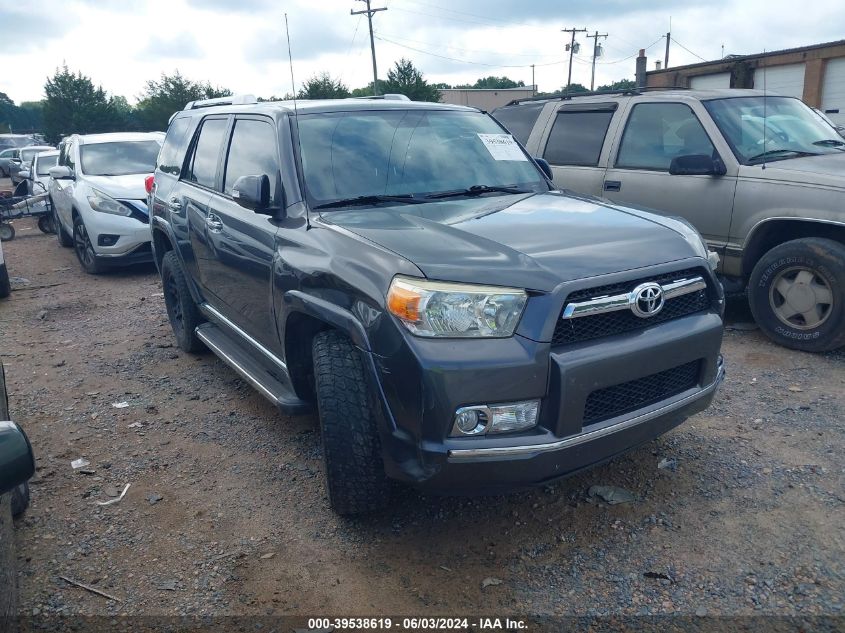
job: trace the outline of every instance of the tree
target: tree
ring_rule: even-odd
[[[47,141],[55,143],[64,135],[75,133],[91,133],[115,131],[121,129],[122,122],[114,98],[110,98],[101,87],[95,87],[91,79],[79,73],[73,74],[66,65],[57,70],[52,78],[48,78],[45,85],[45,98],[43,108],[44,132]]]
[[[26,101],[20,103],[19,108],[22,117],[25,121],[25,126],[29,132],[43,131],[43,116],[44,100],[40,101]]]
[[[379,83],[383,93],[395,93],[402,94],[415,101],[423,101],[440,102],[440,93],[438,89],[426,81],[420,71],[416,69],[411,61],[403,58],[399,60],[389,72],[387,81]]]
[[[151,80],[146,83],[144,91],[136,107],[136,114],[140,127],[145,130],[166,130],[169,120],[173,113],[182,109],[188,102],[199,99],[204,99],[228,96],[232,94],[230,90],[224,88],[212,86],[209,82],[194,82],[183,77],[178,70],[172,75],[162,74],[159,81]]]
[[[611,83],[611,84],[599,86],[596,90],[600,91],[632,90],[636,88],[636,81],[628,79],[623,79]]]
[[[302,99],[336,99],[349,97],[351,94],[347,86],[339,79],[334,80],[328,72],[322,72],[309,78],[297,93],[297,98]]]
[[[373,82],[369,82],[366,87],[356,88],[351,91],[351,97],[365,97],[374,95],[375,93],[373,89]],[[380,87],[385,88],[386,80],[380,78],[378,81]]]
[[[515,81],[505,76],[498,77],[496,76],[488,76],[477,80],[474,85],[464,84],[456,86],[456,88],[471,89],[507,89],[521,87],[525,86],[524,81]]]

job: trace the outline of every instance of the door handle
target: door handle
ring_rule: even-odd
[[[169,200],[167,205],[170,210],[177,213],[181,211],[182,205],[178,198],[175,196],[171,196]]]
[[[604,190],[606,191],[617,192],[621,190],[622,185],[621,181],[613,181],[606,180],[604,183]]]
[[[219,218],[219,217],[213,214],[209,214],[206,218],[205,222],[208,229],[212,232],[218,233],[222,231],[224,226],[223,222]]]

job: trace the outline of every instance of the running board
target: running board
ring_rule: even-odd
[[[246,343],[238,340],[213,323],[204,323],[196,328],[195,334],[204,344],[260,393],[273,403],[284,413],[292,415],[311,412],[311,405],[297,397],[286,373],[268,360],[257,358],[244,349]]]

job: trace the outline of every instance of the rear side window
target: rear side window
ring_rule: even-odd
[[[225,170],[224,193],[230,194],[237,179],[243,176],[258,175],[268,175],[270,182],[270,199],[276,202],[277,182],[280,174],[276,150],[276,137],[274,127],[267,122],[251,119],[242,119],[236,121],[229,149]]]
[[[179,176],[181,172],[182,162],[179,150],[190,123],[190,117],[181,117],[173,120],[169,126],[165,140],[158,157],[158,170],[175,176]]]
[[[505,106],[496,110],[491,114],[510,132],[512,136],[522,144],[525,145],[536,122],[543,108],[546,104],[544,101],[537,103],[531,103],[509,106]]]
[[[209,188],[214,188],[216,184],[216,174],[221,145],[228,123],[227,119],[208,119],[203,122],[198,139],[195,145],[187,180]]]
[[[555,120],[543,156],[551,165],[597,166],[609,125],[614,113],[615,108],[605,108],[592,110],[580,109],[560,110]]]

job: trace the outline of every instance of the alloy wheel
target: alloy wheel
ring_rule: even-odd
[[[833,308],[833,293],[827,280],[810,268],[799,266],[786,269],[778,274],[770,287],[769,298],[771,308],[780,321],[790,327],[801,330],[815,329],[825,323]]]

